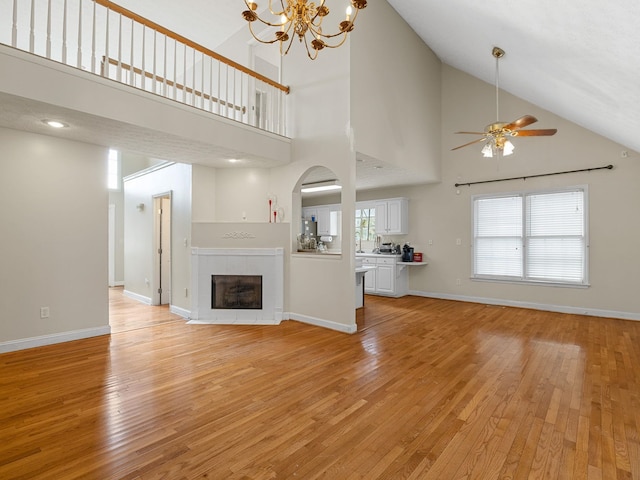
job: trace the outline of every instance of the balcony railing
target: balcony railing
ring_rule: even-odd
[[[287,87],[245,67],[107,0],[0,0],[0,43],[102,76],[188,105],[281,135],[285,135],[285,95],[290,91]]]

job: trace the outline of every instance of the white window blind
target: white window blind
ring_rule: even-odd
[[[584,187],[554,192],[519,193],[501,196],[479,196],[473,198],[474,216],[474,277],[479,278],[574,284],[587,284],[587,272],[586,191]]]

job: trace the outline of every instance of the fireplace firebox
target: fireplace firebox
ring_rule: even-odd
[[[262,309],[262,275],[211,275],[211,309],[235,309],[258,310]]]

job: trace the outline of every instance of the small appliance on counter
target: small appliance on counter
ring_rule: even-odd
[[[414,248],[409,246],[409,244],[405,243],[402,249],[402,262],[413,262],[414,260]]]
[[[382,244],[379,249],[380,254],[393,254],[397,253],[397,251],[396,246],[392,243],[382,243]]]

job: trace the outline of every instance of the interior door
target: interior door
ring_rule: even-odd
[[[159,232],[160,237],[159,242],[158,256],[160,279],[160,305],[170,304],[171,300],[171,196],[161,197],[161,206],[158,213],[160,225]]]

